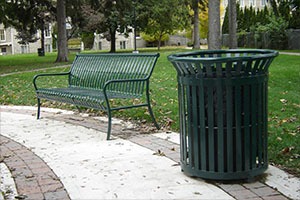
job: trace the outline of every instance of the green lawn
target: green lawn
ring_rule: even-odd
[[[24,54],[12,55],[0,56],[0,74],[4,74],[8,73],[24,71],[50,67],[69,64],[68,63],[57,63],[53,62],[56,60],[56,53],[46,53],[46,56],[37,56],[37,54]],[[74,59],[75,55],[76,54],[72,54],[69,56],[70,62]]]
[[[300,142],[299,138],[300,132],[300,122],[299,118],[300,114],[300,56],[284,55],[279,55],[273,62],[270,68],[269,85],[269,145],[268,150],[270,162],[300,177]],[[174,131],[179,131],[177,88],[176,71],[167,59],[168,55],[177,51],[187,51],[182,49],[165,49],[160,52],[161,55],[151,78],[151,94],[153,109],[156,117],[160,125]],[[34,75],[41,72],[58,72],[67,71],[69,67],[61,67],[63,68],[43,69],[39,72],[28,72],[0,77],[0,105],[36,105],[36,101],[32,81]],[[7,73],[24,71],[41,68],[46,68],[59,65],[54,62],[57,54],[48,54],[44,57],[39,57],[35,54],[30,55],[0,56],[0,75]],[[131,109],[126,111],[114,112],[112,116],[127,119],[143,121],[142,120],[146,119],[150,124],[151,120],[148,115],[145,116],[146,109]],[[42,106],[53,106],[68,109],[75,109],[74,107],[62,104],[53,104],[47,103]],[[49,86],[65,83],[60,79],[56,80],[47,80]],[[70,60],[74,60],[74,54],[71,54]]]

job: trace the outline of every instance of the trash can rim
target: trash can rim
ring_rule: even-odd
[[[175,53],[168,56],[168,60],[172,62],[172,61],[197,62],[213,62],[211,61],[218,62],[237,61],[242,60],[246,61],[247,60],[251,60],[265,58],[275,57],[279,55],[278,51],[266,49],[229,49],[227,50],[203,50]],[[190,56],[202,54],[225,54],[227,53],[231,54],[238,53],[257,53],[259,54],[247,55],[236,56],[224,57],[187,57]]]

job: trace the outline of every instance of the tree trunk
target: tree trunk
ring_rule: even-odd
[[[164,33],[162,32],[161,31],[158,39],[158,50],[159,52],[161,47],[162,41],[162,40]]]
[[[200,49],[200,42],[199,25],[199,0],[194,0],[193,5],[194,3],[193,7],[194,13],[194,32],[193,36],[194,36],[193,40],[194,40],[193,44],[193,48],[196,49]]]
[[[275,17],[279,17],[279,13],[278,8],[276,1],[277,0],[270,0],[270,4],[272,8],[273,12],[275,16]]]
[[[158,45],[157,48],[158,46],[158,51],[160,51],[161,43],[161,36],[158,40]]]
[[[232,49],[238,48],[237,47],[237,19],[236,4],[236,0],[229,0],[228,3],[228,13],[229,27],[229,48]]]
[[[41,31],[40,29],[41,33],[41,48],[44,53],[42,54],[41,55],[41,56],[45,56],[45,34],[44,36],[45,32],[45,29],[44,22],[41,27]]]
[[[208,39],[208,49],[221,49],[221,44],[220,25],[220,0],[209,0],[208,7],[209,28]]]
[[[58,52],[56,62],[67,62],[68,60],[67,38],[66,25],[66,13],[65,0],[57,0],[57,27],[58,31],[57,42]]]
[[[115,53],[116,51],[116,30],[114,29],[110,29],[111,45],[110,53]]]
[[[193,32],[194,32],[193,36],[194,36],[193,40],[194,40],[193,44],[193,48],[196,49],[200,49],[200,42],[199,25],[199,0],[194,0],[193,2],[194,6],[193,4],[194,18],[194,28]]]

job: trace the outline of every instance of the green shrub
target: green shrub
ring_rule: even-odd
[[[273,16],[269,18],[269,23],[265,25],[258,23],[254,26],[251,27],[250,30],[254,34],[255,42],[258,43],[263,41],[262,37],[267,34],[267,36],[269,39],[269,44],[268,48],[275,49],[286,49],[288,44],[287,34],[285,30],[286,30],[288,26],[288,22],[281,17],[277,17]],[[255,47],[259,48],[259,45]]]

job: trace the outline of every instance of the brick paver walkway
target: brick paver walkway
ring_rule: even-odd
[[[68,194],[59,179],[55,174],[44,161],[24,146],[4,136],[0,135],[0,142],[1,162],[4,162],[10,170],[15,182],[18,193],[17,199],[31,199],[35,200],[39,199],[64,200],[70,199]]]
[[[53,199],[57,200],[62,199],[70,199],[67,192],[58,178],[46,163],[24,146],[10,139],[0,135],[0,150],[1,154],[0,161],[5,163],[11,171],[16,184],[17,189],[21,199]],[[261,181],[256,181],[247,183],[235,182],[227,182],[225,183],[212,181],[211,183],[217,186],[229,194],[236,199],[245,199],[286,200],[287,198],[276,190],[270,187]],[[135,143],[159,153],[179,163],[180,159],[179,150],[179,145],[175,143],[159,138],[150,134],[139,134],[139,132],[135,130],[124,130],[121,126],[113,125],[112,135],[121,137]],[[101,127],[100,122],[91,118],[82,117],[78,115],[61,115],[57,117],[52,113],[42,113],[43,117],[52,118],[56,120],[61,120],[65,122],[83,126],[100,130],[105,130],[106,124]],[[32,110],[23,110],[7,109],[6,112],[16,112],[24,114],[32,114]]]

